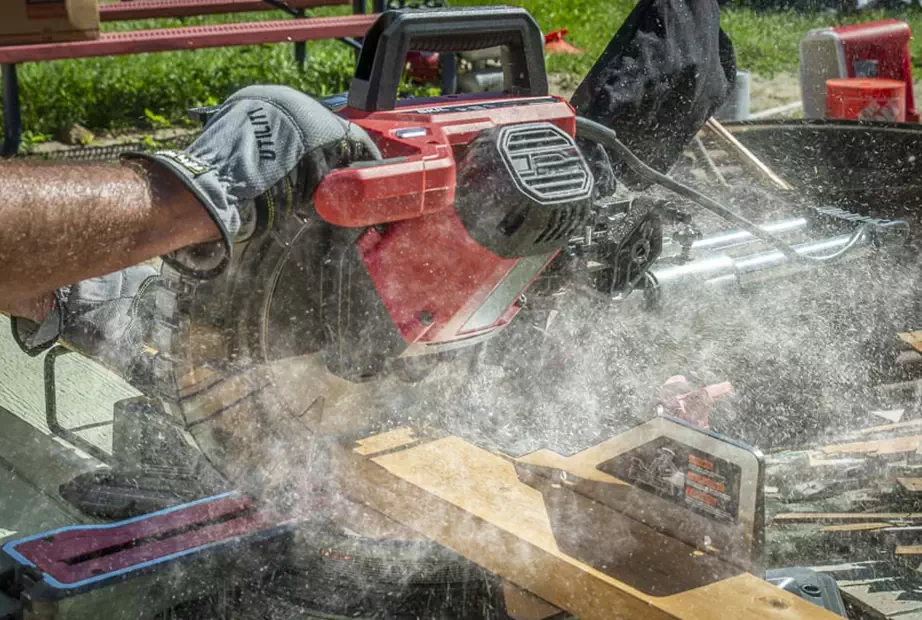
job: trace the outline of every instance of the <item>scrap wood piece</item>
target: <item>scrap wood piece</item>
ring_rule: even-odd
[[[503,591],[506,614],[515,620],[543,620],[563,613],[560,609],[551,605],[527,591],[519,588],[506,580],[503,584]]]
[[[806,512],[778,513],[773,518],[775,523],[814,523],[831,522],[835,523],[850,522],[856,523],[860,522],[875,523],[889,522],[922,523],[922,513],[827,513]]]
[[[889,424],[869,427],[857,431],[858,434],[865,435],[895,431],[910,428],[922,427],[922,418]]]
[[[813,452],[808,453],[808,465],[811,467],[843,467],[863,465],[868,460],[865,458],[845,458],[825,459],[821,453]]]
[[[922,434],[902,437],[842,444],[837,444],[820,447],[820,450],[826,455],[867,454],[876,456],[906,452],[913,452],[922,447]]]
[[[870,414],[879,417],[883,418],[891,423],[895,424],[900,422],[905,412],[905,408],[897,408],[895,409],[890,409],[886,410],[880,409],[870,411]]]
[[[779,176],[755,155],[715,118],[711,116],[706,123],[706,127],[722,139],[740,155],[745,163],[768,178],[777,188],[784,190],[792,190],[793,186]]]
[[[899,556],[909,556],[922,555],[922,545],[898,545],[895,550],[895,554]]]

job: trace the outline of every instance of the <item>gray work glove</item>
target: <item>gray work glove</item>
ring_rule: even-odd
[[[132,153],[127,158],[142,158],[158,163],[177,175],[201,202],[221,230],[223,241],[184,249],[163,258],[172,266],[189,275],[206,278],[219,274],[229,261],[234,242],[245,240],[261,230],[271,229],[277,219],[308,207],[317,184],[331,169],[362,159],[380,158],[380,153],[363,129],[337,116],[312,98],[291,88],[279,86],[252,86],[239,91],[213,110],[202,134],[184,151],[162,151],[151,154]]]
[[[282,218],[310,207],[312,194],[320,180],[332,169],[360,159],[379,158],[380,153],[363,129],[338,117],[310,97],[291,88],[276,86],[254,86],[241,90],[213,110],[203,132],[186,151],[162,151],[151,154],[131,153],[126,158],[143,158],[165,167],[179,178],[201,202],[221,230],[223,241],[180,250],[163,259],[184,273],[202,278],[216,275],[228,264],[233,243],[270,229]],[[36,355],[54,344],[59,338],[129,378],[137,373],[142,359],[143,335],[148,322],[142,315],[144,290],[158,275],[152,267],[137,266],[104,277],[91,279],[56,291],[56,307],[40,325],[23,319],[13,319],[13,336],[25,352]]]
[[[150,265],[139,265],[101,277],[88,279],[75,285],[61,288],[55,292],[55,307],[41,324],[19,318],[12,318],[13,337],[24,351],[31,355],[37,355],[57,342],[59,338],[77,350],[100,362],[129,380],[142,373],[140,352],[152,317],[153,295],[148,294],[159,279],[159,271]]]

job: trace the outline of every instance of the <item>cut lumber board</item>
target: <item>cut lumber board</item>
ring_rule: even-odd
[[[458,437],[450,436],[432,440],[424,439],[380,454],[369,453],[368,446],[391,441],[363,441],[340,446],[333,451],[335,476],[346,493],[351,497],[434,540],[553,605],[585,619],[686,619],[705,620],[731,617],[736,620],[835,619],[834,614],[739,569],[727,570],[716,558],[651,529],[585,497],[573,497],[579,512],[589,519],[604,518],[612,539],[620,553],[605,556],[610,566],[597,568],[565,552],[561,536],[567,536],[579,524],[555,524],[541,491],[520,481],[514,461],[471,444]],[[653,571],[646,561],[650,555],[667,555],[673,563],[667,573]],[[647,585],[651,582],[670,590],[651,594]],[[617,579],[612,573],[615,567],[622,569]]]
[[[849,467],[864,464],[867,459],[863,458],[837,458],[831,459],[823,458],[824,455],[814,452],[808,453],[808,465],[811,467]]]
[[[888,432],[911,428],[915,428],[922,427],[922,418],[894,423],[865,428],[858,431],[858,434],[865,435]]]
[[[922,545],[900,545],[896,547],[895,552],[896,555],[901,555],[905,556],[912,555],[922,555]]]

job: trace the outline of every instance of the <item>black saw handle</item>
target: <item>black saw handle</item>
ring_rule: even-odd
[[[495,7],[471,7],[436,9],[423,11],[399,10],[383,12],[366,35],[349,92],[349,107],[371,112],[394,109],[397,99],[397,91],[409,51],[460,52],[503,46],[503,59],[505,90],[513,94],[527,96],[541,96],[549,94],[544,59],[544,39],[539,27],[528,12],[518,7]]]

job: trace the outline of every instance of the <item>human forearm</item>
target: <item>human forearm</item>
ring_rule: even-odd
[[[172,175],[139,165],[45,165],[10,163],[0,167],[0,311],[13,312],[61,286],[121,269],[187,246],[219,238],[218,229],[203,207]]]

